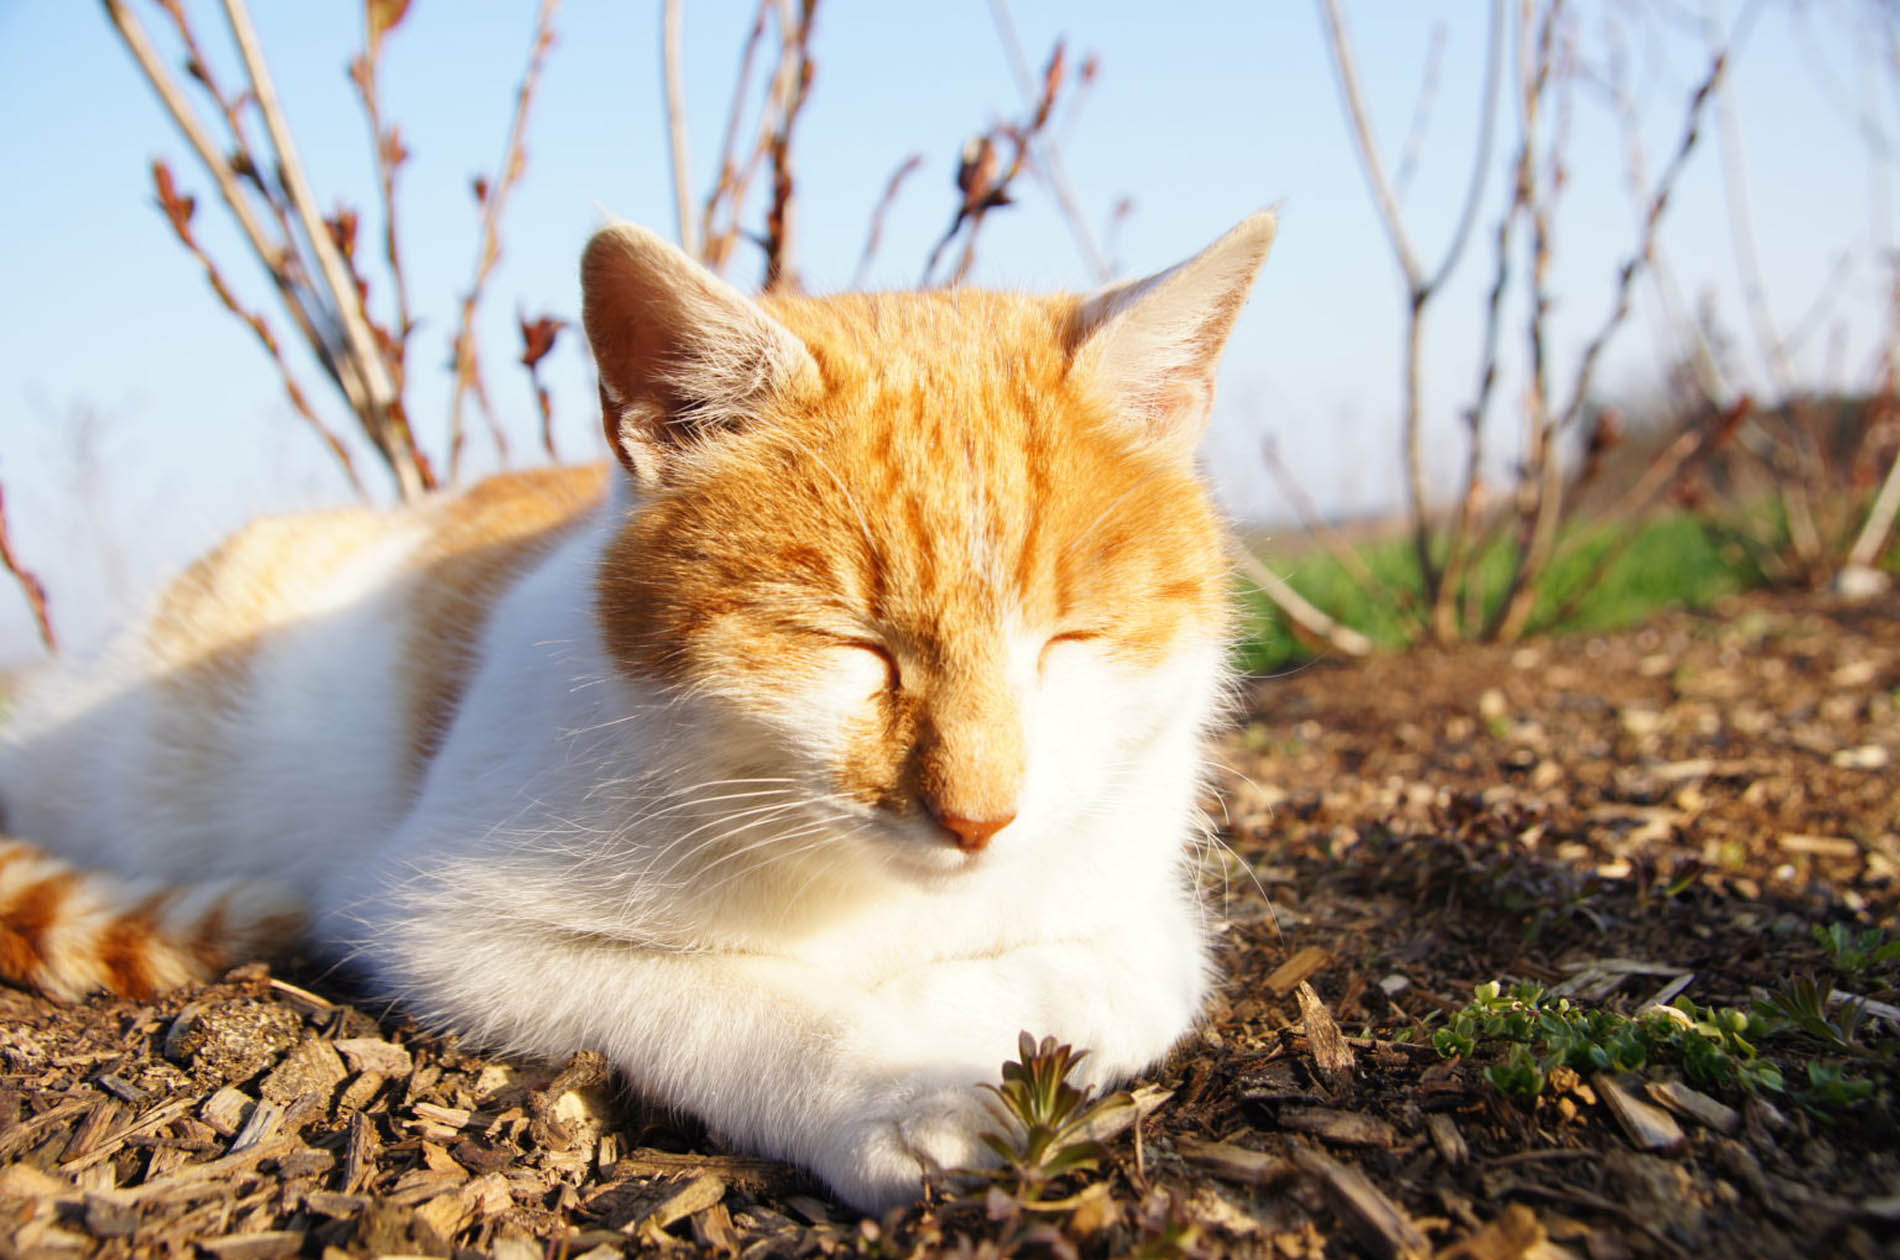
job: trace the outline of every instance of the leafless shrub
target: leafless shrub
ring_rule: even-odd
[[[1574,367],[1560,403],[1553,396],[1547,324],[1556,203],[1566,188],[1575,57],[1566,0],[1520,0],[1513,15],[1501,0],[1490,7],[1481,117],[1466,193],[1448,244],[1435,266],[1427,268],[1408,234],[1396,183],[1388,178],[1365,103],[1340,0],[1318,0],[1344,108],[1367,183],[1407,293],[1401,362],[1400,447],[1413,547],[1427,617],[1414,630],[1444,643],[1470,637],[1514,640],[1526,632],[1567,515],[1564,444],[1580,434],[1593,415],[1590,399],[1602,350],[1628,318],[1632,286],[1650,261],[1670,197],[1700,137],[1702,119],[1728,65],[1725,50],[1713,50],[1706,73],[1688,100],[1678,146],[1653,186],[1645,188],[1637,241],[1617,270],[1611,305]],[[1422,371],[1426,316],[1462,258],[1477,216],[1492,151],[1507,29],[1515,32],[1517,142],[1507,166],[1510,192],[1495,229],[1492,280],[1484,295],[1482,339],[1474,400],[1463,412],[1467,456],[1455,509],[1441,517],[1430,503],[1422,447],[1424,413]],[[1507,295],[1515,289],[1526,297],[1525,347],[1527,380],[1522,392],[1525,444],[1505,513],[1496,513],[1483,475],[1489,418],[1500,373],[1500,349]],[[1488,613],[1471,572],[1473,560],[1500,537],[1510,538],[1510,574],[1503,597]],[[1429,60],[1400,171],[1412,171],[1438,75]],[[1518,235],[1528,237],[1528,261],[1521,275],[1513,272]],[[1611,431],[1598,425],[1593,441],[1607,443]],[[1403,607],[1396,593],[1382,602]]]

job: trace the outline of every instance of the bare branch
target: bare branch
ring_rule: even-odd
[[[13,548],[8,531],[4,500],[4,488],[0,486],[0,565],[12,576],[24,595],[34,619],[39,636],[49,652],[58,652],[57,639],[50,619],[46,589],[43,583],[34,573],[23,566]]]
[[[501,255],[499,229],[508,194],[521,178],[526,168],[525,143],[526,125],[534,94],[554,40],[553,23],[559,0],[540,0],[528,64],[520,83],[499,170],[493,180],[477,184],[483,210],[479,245],[471,285],[462,298],[457,328],[451,347],[454,376],[449,413],[449,477],[452,482],[457,476],[464,439],[463,408],[466,398],[473,393],[490,423],[491,434],[505,454],[505,438],[494,421],[481,376],[474,336],[474,320],[486,284]]]
[[[345,344],[364,385],[372,433],[396,477],[404,499],[416,499],[429,488],[430,480],[403,413],[387,361],[376,344],[351,275],[325,225],[304,174],[244,1],[224,0],[226,14],[277,160],[284,191],[298,217],[339,320]]]
[[[1381,581],[1368,567],[1360,555],[1329,527],[1301,486],[1279,457],[1277,442],[1269,438],[1262,442],[1263,460],[1281,493],[1299,518],[1302,530],[1322,546],[1369,601],[1387,607],[1413,630],[1418,628],[1419,622],[1408,591]]]
[[[531,321],[518,311],[517,319],[523,342],[523,352],[519,360],[528,372],[535,395],[540,419],[541,440],[544,452],[550,461],[559,460],[553,434],[553,417],[550,393],[540,373],[540,363],[553,349],[559,332],[567,326],[566,322],[545,314]]]
[[[1423,272],[1406,231],[1396,197],[1386,175],[1383,161],[1371,127],[1338,0],[1319,0],[1340,93],[1351,123],[1358,153],[1385,231],[1408,287],[1416,291],[1423,281]]]
[[[1375,646],[1368,637],[1339,622],[1313,605],[1245,548],[1236,543],[1232,549],[1237,564],[1245,575],[1299,628],[1347,655],[1356,657],[1369,655]]]
[[[665,0],[662,21],[663,80],[677,229],[681,249],[697,258],[700,248],[696,224],[692,213],[690,190],[690,167],[684,95],[680,0]]]
[[[1413,110],[1411,127],[1403,147],[1394,180],[1395,194],[1402,199],[1415,172],[1429,126],[1436,97],[1448,33],[1445,23],[1441,21],[1434,24],[1421,75],[1420,87]]]
[[[381,62],[382,40],[388,28],[378,23],[371,7],[364,51],[349,66],[349,77],[357,89],[370,131],[382,211],[384,255],[388,264],[395,301],[395,316],[392,330],[386,335],[387,351],[398,396],[405,394],[407,348],[415,323],[399,242],[396,184],[397,172],[410,156],[396,127],[385,127],[381,109],[378,73]]]
[[[320,308],[313,315],[293,276],[294,242],[289,238],[273,239],[238,183],[238,172],[207,132],[124,0],[103,0],[108,15],[166,109],[218,187],[220,196],[239,224],[253,251],[278,289],[314,353],[345,392],[358,415],[367,415],[363,385],[349,361],[335,353],[332,329],[318,326],[318,315],[329,323],[329,313]]]
[[[768,206],[764,239],[765,265],[762,289],[768,292],[783,288],[798,288],[794,264],[795,224],[794,174],[791,156],[792,136],[809,94],[815,70],[810,56],[809,39],[818,0],[803,0],[797,18],[781,17],[794,22],[786,37],[796,59],[795,86],[770,137],[768,148],[772,172],[772,195]]]
[[[1535,602],[1535,584],[1549,558],[1563,510],[1563,488],[1556,470],[1555,436],[1572,427],[1585,408],[1601,351],[1628,315],[1633,282],[1653,255],[1656,238],[1673,189],[1696,145],[1705,108],[1724,77],[1730,56],[1727,50],[1718,50],[1712,58],[1709,70],[1690,97],[1681,138],[1652,193],[1637,246],[1620,268],[1611,309],[1579,358],[1567,403],[1547,424],[1551,439],[1543,486],[1522,541],[1506,599],[1493,629],[1497,636],[1508,641],[1517,637],[1527,623]]]
[[[904,181],[922,166],[924,160],[922,154],[911,154],[894,169],[871,216],[865,243],[852,283],[852,289],[861,289],[867,280],[870,267],[881,240],[885,219]]]
[[[338,462],[354,492],[362,498],[366,493],[349,451],[337,435],[316,415],[284,356],[279,341],[262,315],[242,305],[211,257],[202,249],[190,225],[196,199],[179,194],[167,163],[157,159],[152,167],[157,200],[180,241],[200,264],[213,291],[228,310],[248,326],[276,366],[291,405],[318,436]]]
[[[1082,210],[1066,171],[1054,136],[1046,133],[1032,138],[1032,158],[1035,168],[1050,188],[1090,271],[1099,284],[1112,279],[1112,272]],[[1007,0],[990,0],[991,11],[1025,107],[1034,109],[1038,100],[1038,90],[1016,30]],[[1085,83],[1094,77],[1094,60],[1092,56],[1085,64],[1082,78]]]
[[[742,49],[739,67],[735,79],[714,182],[703,206],[699,239],[701,243],[701,260],[717,270],[724,264],[725,252],[714,255],[719,236],[715,231],[717,212],[738,183],[739,172],[734,162],[740,123],[743,115],[757,50],[762,39],[768,14],[775,0],[760,0]],[[731,243],[727,240],[723,248],[728,251]]]

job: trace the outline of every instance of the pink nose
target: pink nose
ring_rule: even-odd
[[[985,849],[994,835],[1014,821],[1015,814],[1011,812],[996,818],[980,820],[966,818],[950,814],[936,814],[935,819],[950,833],[957,847],[967,853],[976,853]]]

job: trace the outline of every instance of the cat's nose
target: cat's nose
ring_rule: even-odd
[[[1015,820],[1014,811],[989,819],[971,819],[952,814],[935,814],[936,820],[950,833],[956,846],[967,853],[976,853],[985,849],[994,835]]]

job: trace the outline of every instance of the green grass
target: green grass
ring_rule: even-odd
[[[1636,536],[1569,616],[1558,619],[1603,554],[1615,544],[1627,526],[1595,524],[1575,528],[1561,541],[1556,558],[1540,580],[1532,633],[1604,631],[1631,625],[1664,608],[1705,606],[1722,597],[1761,584],[1764,577],[1739,548],[1721,541],[1698,516],[1672,512],[1635,525]],[[1382,649],[1407,646],[1406,623],[1389,605],[1367,597],[1333,557],[1314,546],[1287,562],[1269,562],[1306,598],[1337,619],[1370,636]],[[1284,615],[1247,583],[1243,593],[1246,628],[1239,654],[1241,667],[1252,673],[1274,673],[1316,655],[1292,631]],[[1398,537],[1360,547],[1357,553],[1382,584],[1421,600],[1422,586],[1409,537]],[[1478,557],[1470,574],[1487,615],[1496,610],[1509,578],[1512,547],[1501,539]]]

